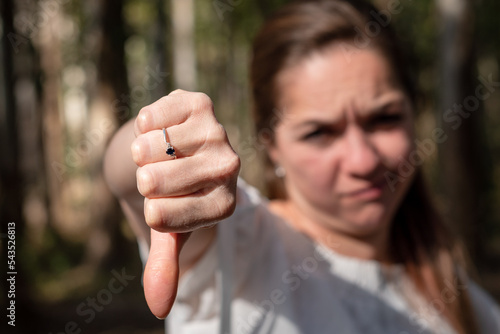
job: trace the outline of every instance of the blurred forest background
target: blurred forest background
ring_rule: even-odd
[[[162,333],[162,323],[150,314],[144,301],[141,285],[142,266],[134,238],[115,200],[107,188],[102,176],[102,161],[105,148],[114,131],[146,105],[176,88],[204,91],[214,100],[217,113],[243,163],[242,174],[249,182],[260,187],[259,147],[250,124],[247,73],[251,40],[262,20],[285,0],[38,0],[1,0],[0,97],[0,211],[2,231],[1,259],[7,261],[7,222],[16,223],[16,329],[8,328],[7,333],[146,333]],[[431,138],[435,129],[442,128],[448,139],[426,156],[424,166],[440,208],[467,245],[478,282],[500,300],[500,90],[498,67],[500,58],[500,25],[497,18],[500,8],[499,0],[376,0],[384,15],[373,20],[381,25],[390,18],[412,58],[413,70],[421,91],[418,131],[422,140]],[[6,300],[6,264],[2,261],[2,306]]]

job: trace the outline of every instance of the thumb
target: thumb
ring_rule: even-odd
[[[169,313],[176,297],[179,277],[179,254],[182,247],[189,237],[190,233],[162,233],[151,229],[151,246],[149,255],[144,274],[144,290],[147,303],[151,311],[157,318],[164,319]]]

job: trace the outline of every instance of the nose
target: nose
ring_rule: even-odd
[[[370,139],[369,135],[367,134],[360,128],[355,126],[352,126],[346,129],[345,140],[345,151],[343,165],[345,171],[353,176],[364,178],[369,178],[376,172],[381,161],[380,155],[375,145]]]

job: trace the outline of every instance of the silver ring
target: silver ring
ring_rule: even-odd
[[[164,140],[167,146],[166,150],[166,154],[176,159],[176,155],[174,147],[171,144],[167,139],[167,135],[166,130],[167,129],[163,128],[163,134]]]

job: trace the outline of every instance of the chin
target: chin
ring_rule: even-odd
[[[387,230],[389,224],[389,220],[386,215],[387,211],[382,209],[376,210],[367,210],[359,211],[350,215],[347,215],[341,219],[346,225],[345,227],[348,233],[355,237],[359,237],[363,238],[368,237],[379,234],[379,233]]]

